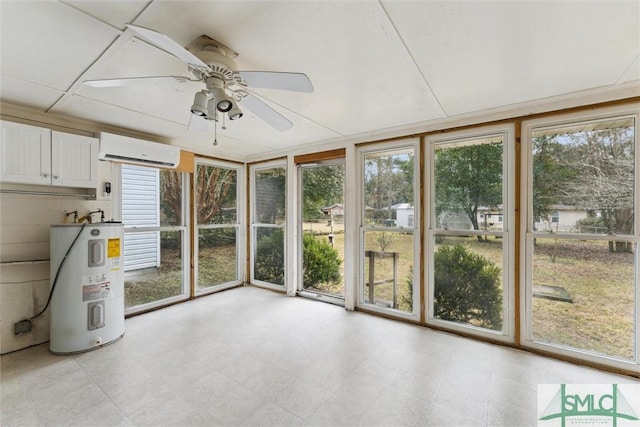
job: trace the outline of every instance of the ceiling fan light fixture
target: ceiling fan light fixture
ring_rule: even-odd
[[[232,102],[232,107],[228,112],[228,116],[230,120],[235,120],[239,119],[243,116],[243,112],[242,111],[239,107],[236,102]]]
[[[201,91],[196,93],[194,98],[194,102],[191,108],[192,113],[197,116],[207,116],[208,112],[207,105],[208,99],[207,95],[205,91]]]
[[[227,95],[223,88],[217,87],[213,87],[209,89],[209,92],[216,102],[216,109],[221,112],[227,112],[232,109],[232,101]]]
[[[211,98],[209,98],[207,104],[207,114],[203,117],[207,120],[217,120],[216,103],[215,99]]]
[[[227,112],[231,110],[232,108],[232,104],[230,100],[228,99],[224,99],[220,101],[219,101],[217,105],[217,110],[221,112]]]

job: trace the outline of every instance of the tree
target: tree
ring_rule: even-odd
[[[329,166],[303,168],[303,219],[308,220],[319,219],[323,218],[322,207],[330,206],[334,204],[343,202],[343,197],[344,167],[341,165]]]
[[[391,207],[399,203],[413,203],[413,167],[414,157],[412,151],[397,154],[385,155],[373,155],[365,159],[365,205],[374,209],[376,213],[370,215],[381,220],[382,218],[391,219],[393,214]]]
[[[629,234],[633,233],[634,173],[634,132],[632,127],[622,126],[572,132],[551,136],[534,137],[533,187],[534,217],[547,217],[553,204],[566,204],[581,208],[593,215],[597,213],[607,234]],[[624,242],[609,241],[609,251],[623,252],[631,250],[631,245]]]
[[[228,204],[235,207],[237,174],[235,170],[217,167],[198,165],[195,176],[197,193],[196,198],[198,218],[198,224],[206,224],[211,222],[215,216],[220,214],[222,205]],[[182,174],[176,171],[163,169],[160,172],[160,205],[163,216],[162,223],[174,225],[182,224]]]
[[[500,270],[494,263],[478,254],[472,252],[462,245],[450,246],[442,246],[434,254],[434,317],[445,320],[461,322],[496,330],[502,330],[502,295],[500,283]]]
[[[236,208],[236,170],[202,165],[197,166],[195,179],[197,192],[195,200],[197,204],[196,209],[199,224],[207,224],[213,222],[215,217],[221,214],[221,208],[226,205],[232,208]]]
[[[574,205],[586,209],[595,209],[599,211],[608,234],[633,234],[634,174],[634,142],[633,127],[616,127],[574,133],[570,135],[564,160],[566,165],[575,171],[574,177],[564,188],[564,198]],[[623,252],[632,250],[630,243],[609,241],[610,251]]]
[[[470,221],[474,230],[479,230],[478,215],[478,207],[483,206],[497,209],[502,203],[502,169],[503,161],[502,157],[503,149],[502,142],[497,143],[479,144],[459,147],[449,147],[437,150],[435,158],[435,192],[436,212],[437,216],[446,211],[461,211],[465,213]],[[482,241],[481,235],[477,240]]]
[[[563,195],[562,188],[564,184],[572,180],[574,176],[574,171],[570,168],[566,167],[560,160],[564,158],[564,154],[565,148],[552,137],[548,136],[533,137],[533,145],[532,149],[533,157],[533,212],[534,224],[536,219],[549,218],[553,210],[552,208],[554,204],[561,204],[565,201],[562,200]]]
[[[160,207],[162,215],[161,224],[182,225],[182,176],[179,172],[171,170],[162,169],[159,171],[160,179]]]
[[[279,220],[285,218],[286,182],[286,173],[284,168],[277,167],[269,170],[258,171],[255,176],[255,209],[257,221],[264,224],[274,224]]]

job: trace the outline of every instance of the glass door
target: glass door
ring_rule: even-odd
[[[143,311],[188,298],[189,278],[189,251],[188,218],[186,208],[189,204],[188,192],[189,184],[183,172],[130,165],[121,165],[121,200],[122,218],[125,228],[124,240],[125,308],[127,314]]]
[[[278,161],[251,166],[250,170],[252,194],[251,225],[252,246],[251,259],[251,283],[278,290],[285,289],[286,254],[285,239],[286,207],[286,165],[282,162]]]
[[[242,264],[240,260],[240,223],[242,216],[242,204],[238,202],[242,191],[238,191],[238,186],[242,184],[242,169],[240,165],[204,159],[198,159],[196,164],[194,200],[196,237],[194,246],[195,256],[195,283],[196,295],[228,288],[242,284]]]
[[[344,158],[310,164],[299,165],[299,177],[300,199],[299,210],[300,224],[299,259],[301,264],[299,268],[300,276],[298,283],[298,291],[300,295],[323,299],[329,302],[344,304],[344,238],[345,234],[344,209]]]

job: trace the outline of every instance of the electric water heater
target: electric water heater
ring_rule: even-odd
[[[88,351],[116,341],[124,335],[124,305],[123,238],[124,228],[122,223],[110,222],[70,224],[52,225],[50,229],[50,280],[53,291],[50,304],[50,351],[55,354],[64,354]]]

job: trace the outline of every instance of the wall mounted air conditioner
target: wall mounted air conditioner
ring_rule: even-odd
[[[142,140],[104,132],[100,134],[100,142],[99,159],[150,166],[155,166],[169,168],[176,168],[180,161],[180,149],[179,147]]]

